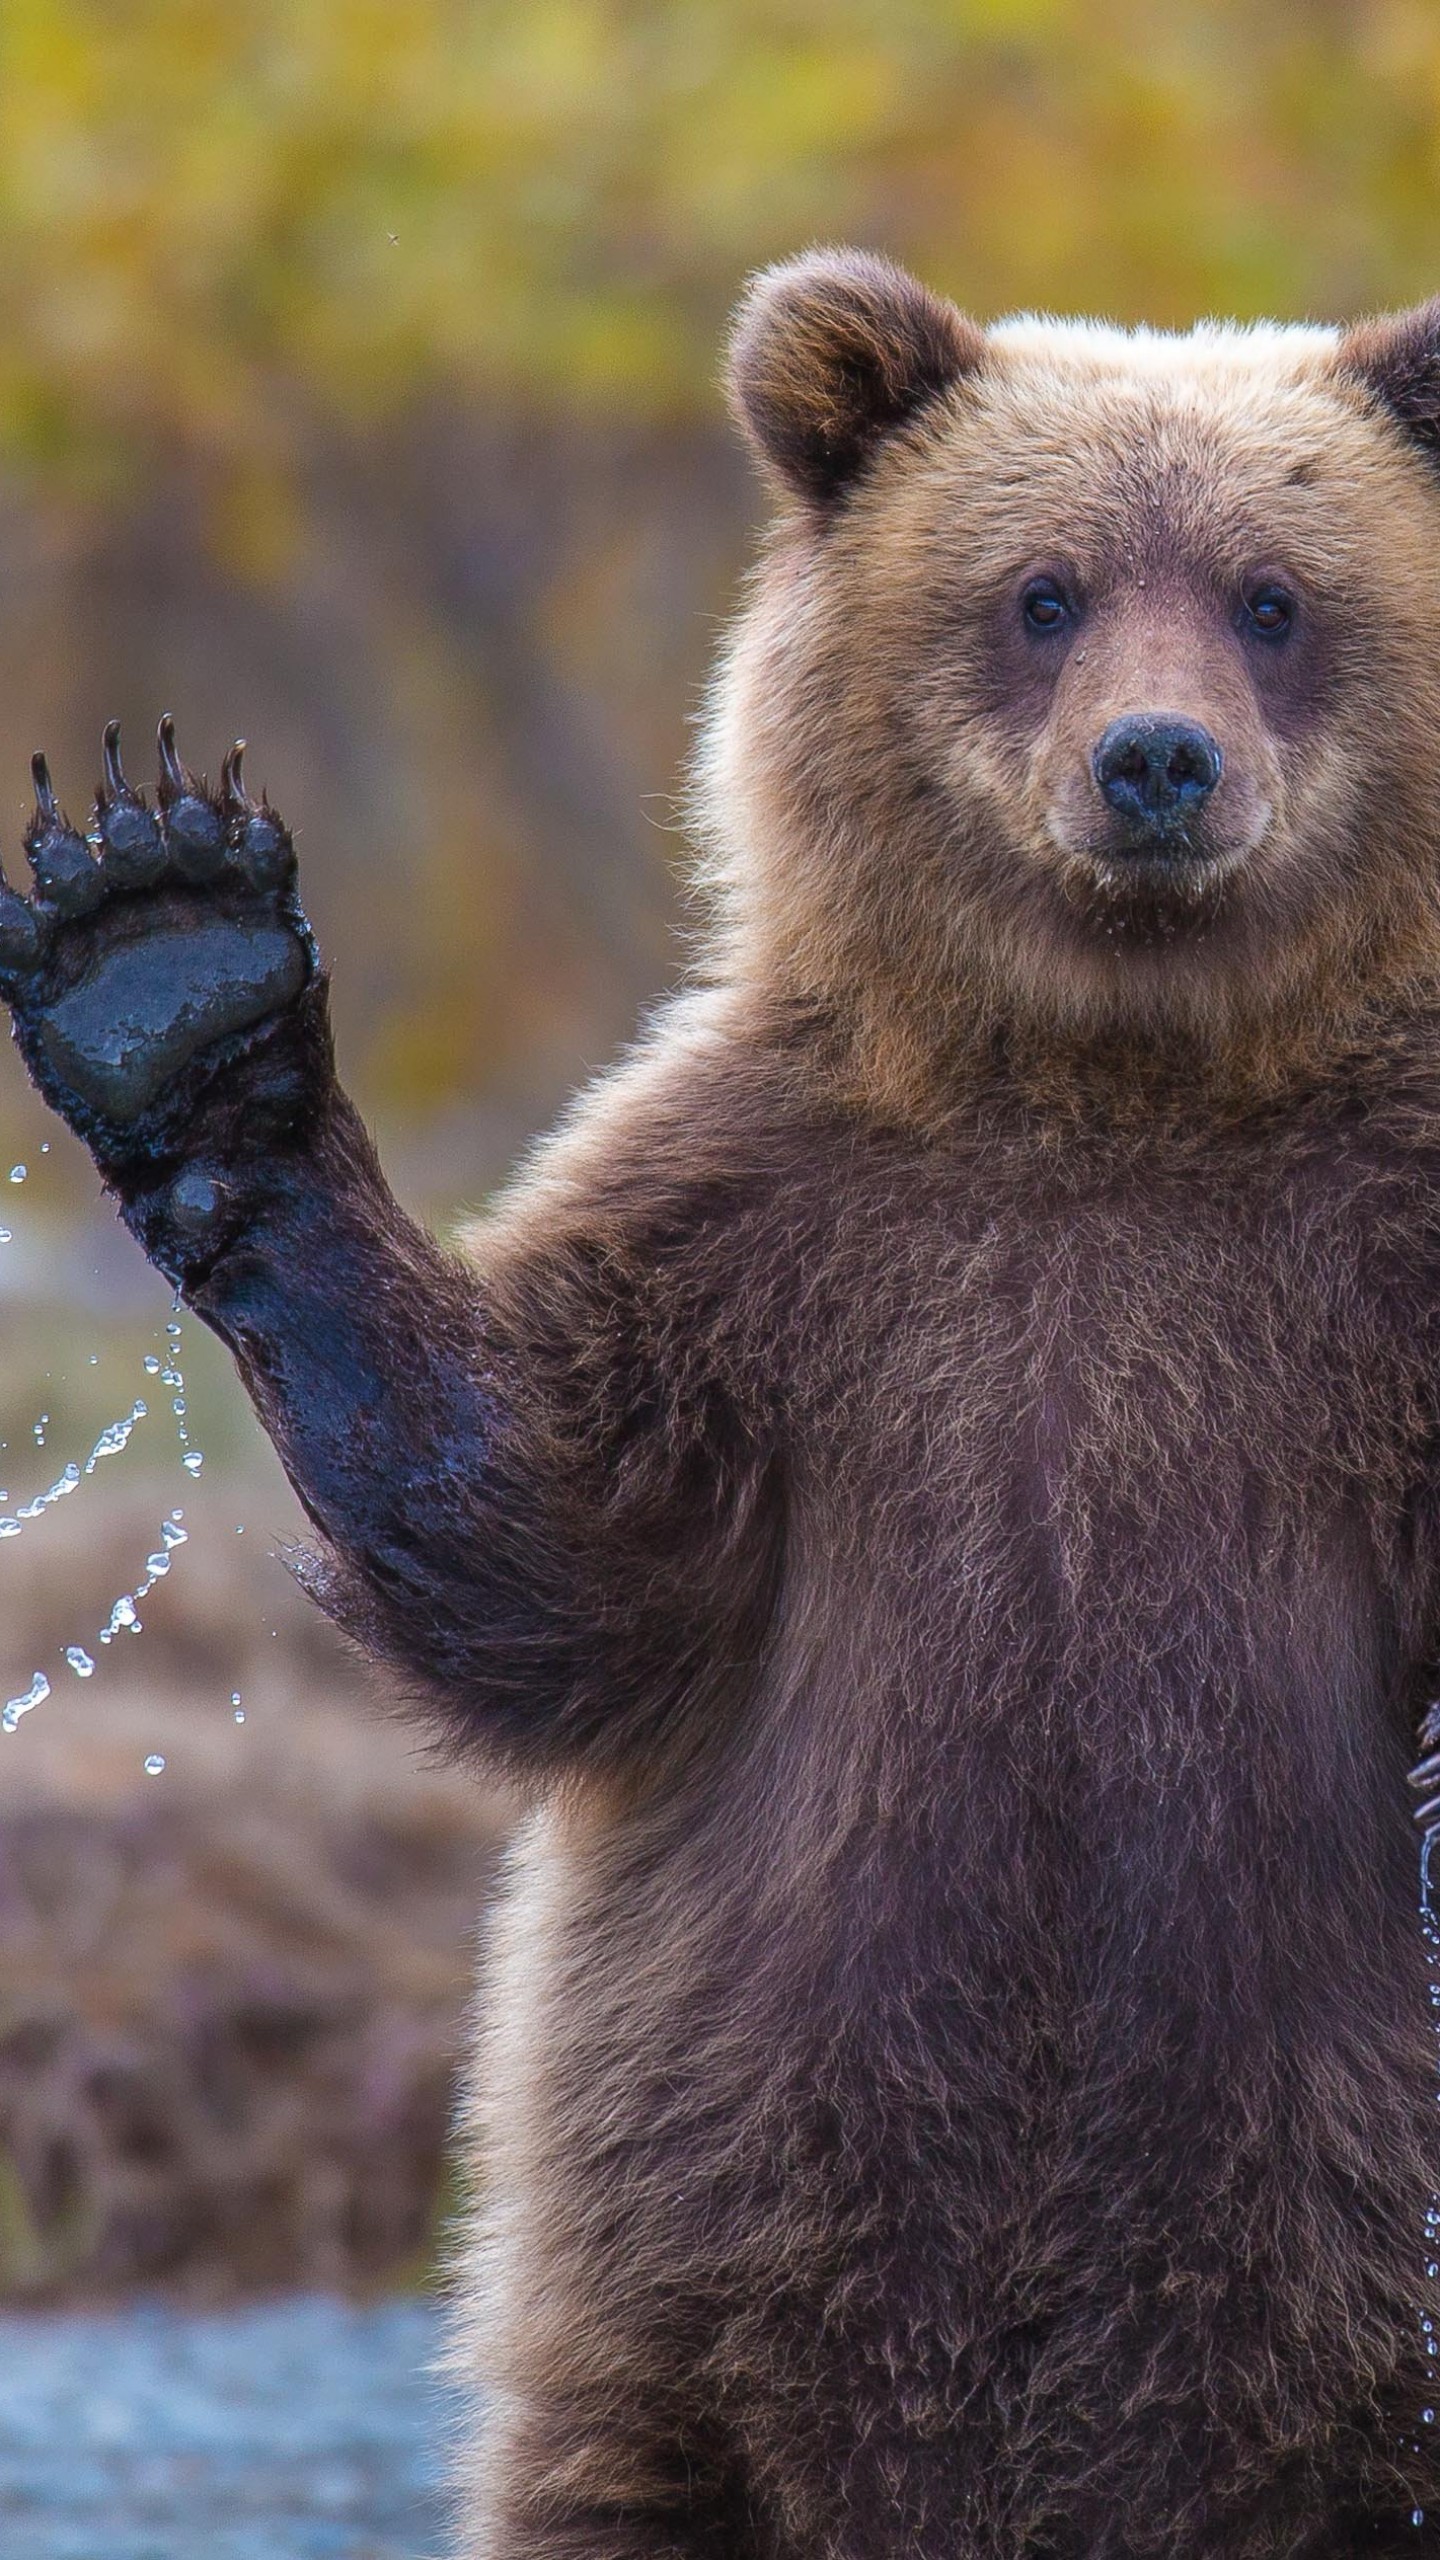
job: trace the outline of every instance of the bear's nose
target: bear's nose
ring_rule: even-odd
[[[1199,811],[1220,778],[1223,762],[1221,749],[1211,733],[1199,723],[1167,714],[1142,713],[1124,716],[1110,723],[1093,750],[1092,765],[1096,782],[1106,801],[1136,827],[1152,833],[1178,827]]]

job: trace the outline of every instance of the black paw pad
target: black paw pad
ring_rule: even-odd
[[[193,1249],[214,1232],[229,1197],[226,1186],[215,1176],[199,1167],[193,1167],[180,1175],[171,1185],[165,1202],[170,1224],[183,1244]]]
[[[253,1026],[298,996],[308,975],[305,951],[295,935],[280,923],[234,923],[214,917],[188,927],[157,931],[144,941],[123,944],[104,954],[76,986],[54,1003],[40,1025],[38,1038],[55,1074],[88,1105],[120,1123],[131,1123],[152,1103],[175,1074],[206,1047]]]
[[[58,805],[44,755],[38,754],[31,760],[37,803],[25,841],[26,853],[35,876],[38,901],[56,917],[69,922],[98,908],[104,894],[103,876],[82,837],[70,826]]]
[[[243,783],[242,762],[246,742],[237,740],[226,756],[222,770],[221,799],[231,830],[231,854],[251,886],[261,892],[277,892],[291,885],[297,871],[290,831],[265,801],[254,802]]]
[[[44,945],[44,936],[40,921],[32,907],[8,887],[0,886],[0,976],[19,976],[32,969],[41,957]]]
[[[199,885],[217,879],[225,867],[228,849],[226,827],[220,815],[177,755],[174,722],[168,714],[159,724],[158,738],[161,768],[159,795],[168,854],[179,877]]]
[[[37,886],[27,901],[0,880],[0,985],[26,1065],[42,1093],[91,1146],[113,1180],[126,1165],[150,1182],[155,1165],[181,1152],[180,1132],[211,1105],[243,1128],[245,1095],[264,1095],[267,1109],[293,1115],[308,1078],[329,1072],[323,984],[313,935],[296,899],[290,835],[267,803],[251,800],[241,780],[241,749],[231,749],[215,796],[180,763],[169,718],[159,728],[160,779],[154,802],[131,785],[122,765],[117,724],[105,729],[102,772],[87,846],[60,809],[44,757],[33,759],[37,805],[24,841]],[[229,1223],[219,1176],[203,1168],[184,1178],[170,1210],[176,1235],[188,1221],[199,1239]]]
[[[120,758],[118,722],[110,722],[103,733],[104,780],[96,798],[92,838],[99,846],[107,879],[116,887],[137,889],[156,884],[166,871],[166,853],[158,820],[125,775]]]

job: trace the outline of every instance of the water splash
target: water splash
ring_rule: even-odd
[[[144,1399],[136,1398],[128,1414],[109,1425],[102,1431],[85,1463],[84,1471],[87,1476],[93,1474],[100,1460],[124,1451],[137,1425],[148,1417],[149,1408]]]
[[[100,1433],[84,1462],[71,1461],[51,1484],[9,1513],[0,1514],[0,1540],[13,1538],[95,1474],[102,1460],[124,1453],[138,1425],[148,1418],[150,1407],[142,1395]],[[142,1633],[139,1603],[170,1573],[176,1550],[189,1542],[182,1506],[176,1505],[160,1525],[158,1536],[146,1558],[144,1573],[133,1589],[118,1595],[98,1636],[98,1646],[109,1647],[120,1632]],[[165,1354],[144,1353],[143,1366],[148,1377],[158,1377],[171,1390],[182,1464],[188,1473],[196,1476],[205,1461],[189,1442],[184,1376],[179,1354],[181,1331],[178,1296],[165,1328]],[[21,1717],[51,1694],[49,1679],[38,1671],[29,1689],[0,1709],[0,1727],[13,1733]],[[98,1666],[87,1646],[76,1643],[63,1648],[63,1659],[77,1678],[89,1679]],[[36,1441],[42,1448],[50,1416],[43,1413],[32,1429]],[[0,1491],[0,1504],[11,1498]]]
[[[133,1590],[118,1596],[105,1627],[100,1631],[99,1642],[108,1646],[121,1631],[139,1634],[143,1627],[136,1607],[170,1570],[175,1549],[188,1543],[189,1532],[183,1527],[183,1511],[177,1506],[161,1524],[158,1546],[147,1556],[145,1573]]]
[[[78,1488],[81,1481],[81,1470],[77,1464],[70,1462],[51,1486],[17,1508],[16,1513],[0,1517],[0,1538],[10,1538],[20,1535],[25,1524],[37,1519]]]
[[[81,1481],[80,1468],[72,1461],[65,1467],[60,1476],[49,1488],[18,1508],[14,1518],[21,1523],[37,1519],[78,1488]]]
[[[9,1735],[15,1732],[22,1717],[44,1701],[50,1694],[50,1683],[43,1671],[37,1671],[28,1690],[8,1700],[0,1714],[0,1730]]]
[[[109,1645],[120,1630],[140,1632],[141,1624],[135,1606],[135,1595],[126,1593],[119,1596],[114,1603],[106,1626],[101,1630],[99,1640],[102,1645]]]

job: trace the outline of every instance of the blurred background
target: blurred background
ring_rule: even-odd
[[[132,773],[151,771],[156,714],[173,709],[188,759],[212,772],[234,734],[299,833],[308,899],[334,970],[341,1055],[404,1199],[438,1222],[479,1201],[575,1082],[609,1057],[680,964],[676,790],[705,670],[752,536],[756,500],[714,388],[725,318],[748,268],[826,238],[884,247],[985,318],[1024,305],[1183,325],[1202,314],[1338,317],[1440,288],[1440,9],[1418,0],[730,0],[6,0],[0,15],[0,818],[11,863],[26,819],[28,755],[43,742],[74,815],[87,811],[104,719],[121,716]],[[185,1325],[180,1417],[166,1296],[98,1200],[86,1167],[0,1055],[0,1532],[0,1698],[20,1702],[0,1743],[0,2295],[13,2303],[97,2302],[140,2287],[210,2303],[296,2284],[367,2294],[417,2279],[448,2207],[444,2140],[475,1926],[506,1823],[505,1805],[422,1761],[404,1724],[297,1602],[276,1551],[298,1524],[221,1360]],[[127,1447],[83,1464],[140,1399]],[[79,1489],[21,1519],[73,1462]]]

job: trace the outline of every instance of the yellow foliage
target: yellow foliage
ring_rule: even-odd
[[[910,256],[982,312],[1028,302],[1179,320],[1200,310],[1326,312],[1424,291],[1440,266],[1440,12],[1418,0],[1173,0],[655,0],[72,0],[8,0],[0,27],[0,424],[13,450],[44,467],[175,430],[232,451],[274,407],[277,374],[311,402],[359,417],[389,409],[438,379],[565,405],[601,400],[666,414],[709,398],[716,326],[744,268],[820,235],[860,235]]]
[[[168,702],[202,758],[241,726],[304,836],[308,893],[337,947],[344,1050],[367,1093],[410,1123],[502,1094],[518,1127],[615,1041],[668,967],[665,864],[676,839],[655,818],[743,540],[744,478],[718,435],[717,341],[746,269],[822,238],[859,239],[905,258],[983,317],[1027,305],[1182,323],[1204,313],[1338,316],[1440,287],[1440,0],[3,0],[0,35],[0,766],[14,842],[29,749],[42,738],[84,791],[101,721],[118,709],[133,740]]]

